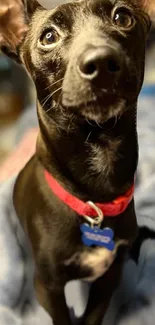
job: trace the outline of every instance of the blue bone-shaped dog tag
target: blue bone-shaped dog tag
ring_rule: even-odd
[[[82,224],[80,228],[82,233],[82,241],[84,245],[89,246],[95,246],[104,247],[111,251],[113,251],[115,246],[115,244],[113,240],[114,236],[114,233],[112,229],[108,228],[101,229],[98,227],[91,228],[88,224]]]

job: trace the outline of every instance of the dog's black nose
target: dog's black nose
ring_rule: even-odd
[[[120,74],[122,69],[121,58],[119,55],[118,51],[112,48],[108,47],[95,47],[85,50],[79,58],[78,63],[78,71],[81,77],[95,83],[99,83],[106,88],[108,88],[114,80],[115,82],[116,78],[118,78]]]

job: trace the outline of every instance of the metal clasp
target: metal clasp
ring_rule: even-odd
[[[85,215],[84,218],[88,221],[92,228],[95,226],[96,226],[100,227],[104,219],[104,215],[100,208],[93,203],[92,201],[88,201],[87,204],[89,204],[91,207],[92,208],[97,212],[98,216],[95,218],[90,217]]]

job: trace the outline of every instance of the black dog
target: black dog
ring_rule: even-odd
[[[109,304],[112,294],[119,282],[124,254],[116,254],[119,247],[123,244],[130,246],[137,235],[137,228],[133,196],[133,187],[138,157],[136,122],[137,98],[143,82],[146,37],[150,28],[150,20],[147,14],[153,2],[149,1],[146,9],[143,1],[115,0],[87,0],[62,5],[51,11],[44,10],[35,0],[7,1],[12,3],[5,14],[6,19],[3,23],[0,42],[2,50],[24,64],[34,81],[37,92],[37,103],[40,128],[35,155],[20,174],[16,183],[14,193],[14,202],[17,214],[31,242],[36,266],[35,286],[39,301],[50,314],[56,324],[71,324],[64,296],[64,286],[68,281],[79,278],[93,281],[87,306],[82,324],[100,324]],[[19,20],[13,22],[12,10],[16,6]],[[13,23],[13,33],[8,41],[5,32],[11,29]],[[19,43],[18,38],[18,23],[20,32]]]

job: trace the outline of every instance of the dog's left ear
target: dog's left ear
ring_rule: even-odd
[[[43,9],[41,5],[35,0],[0,0],[0,50],[9,56],[17,60],[18,62],[18,50],[27,32],[29,23],[34,12],[38,9]]]
[[[34,13],[37,9],[43,9],[43,8],[40,3],[36,0],[22,0],[23,4],[24,4],[25,10],[27,14],[28,18],[30,18]]]

